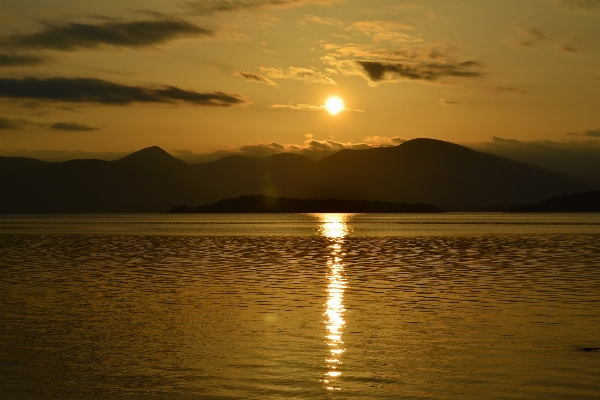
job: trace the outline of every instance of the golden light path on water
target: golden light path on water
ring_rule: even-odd
[[[330,354],[326,359],[327,370],[323,379],[326,388],[331,391],[342,390],[338,382],[341,375],[342,354],[345,350],[342,338],[345,322],[343,317],[346,310],[343,304],[343,297],[347,284],[344,272],[344,265],[342,255],[342,244],[343,238],[348,232],[347,220],[350,214],[319,214],[320,225],[319,230],[320,234],[330,239],[330,246],[331,252],[328,258],[328,272],[327,277],[329,282],[327,289],[328,294],[325,315],[325,321],[327,333],[326,338]]]

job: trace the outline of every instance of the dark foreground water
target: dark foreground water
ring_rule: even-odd
[[[0,399],[122,398],[167,399],[600,399],[600,351],[587,351],[600,347],[600,214],[565,215],[322,215],[246,215],[180,216],[154,215],[70,216],[17,216],[0,218]]]

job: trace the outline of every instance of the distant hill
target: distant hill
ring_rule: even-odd
[[[314,161],[304,156],[286,153],[260,158],[233,156],[203,164],[189,164],[172,156],[158,147],[149,147],[114,161],[90,160],[73,160],[56,164],[32,159],[0,157],[0,213],[75,212],[164,212],[176,205],[186,204],[194,206],[246,195],[264,195],[276,197],[323,200],[330,199],[432,204],[465,209],[503,204],[534,203],[553,196],[590,190],[595,186],[589,181],[509,159],[475,151],[459,145],[432,139],[415,139],[394,147],[386,147],[363,150],[343,150],[319,161]]]
[[[196,207],[181,206],[172,208],[169,213],[436,213],[443,212],[435,205],[424,204],[395,203],[374,201],[330,199],[324,200],[279,198],[262,195],[248,195],[235,198],[222,200],[215,203]]]
[[[360,199],[420,203],[454,206],[485,206],[539,201],[550,196],[590,189],[589,185],[571,176],[501,157],[475,151],[459,145],[432,139],[414,139],[398,146],[363,150],[343,150],[311,165],[306,172],[302,183],[291,197]]]
[[[567,194],[560,196],[550,198],[536,204],[520,205],[516,205],[510,208],[510,212],[600,212],[600,191],[590,191],[583,193]]]
[[[600,190],[600,169],[598,169],[589,172],[581,176],[583,180],[587,182],[595,189]]]
[[[201,191],[195,188],[141,166],[100,160],[73,160],[65,162],[35,165],[33,163],[9,166],[10,162],[0,159],[0,211],[6,213],[78,213],[101,212],[157,212],[167,210],[174,205],[194,201],[201,196]]]

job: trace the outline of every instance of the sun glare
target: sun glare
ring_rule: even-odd
[[[340,112],[344,110],[344,104],[342,99],[336,96],[333,96],[328,98],[325,104],[325,107],[328,112],[332,115],[336,115],[340,113]]]

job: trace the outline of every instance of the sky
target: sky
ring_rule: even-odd
[[[339,149],[394,145],[413,138],[425,137],[461,143],[489,152],[534,151],[544,148],[600,156],[600,0],[408,1],[382,0],[156,0],[134,1],[0,0],[0,155],[36,157],[42,159],[98,158],[113,159],[148,146],[158,146],[189,162],[207,161],[234,153],[260,157],[287,150],[319,158]],[[345,109],[333,116],[323,106],[330,96],[342,98]]]

